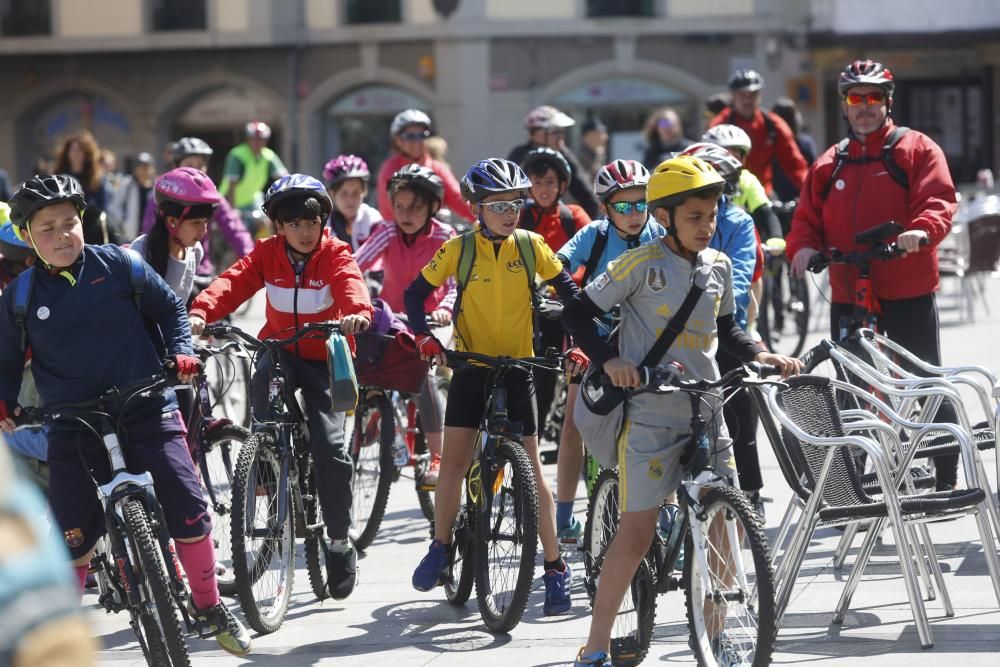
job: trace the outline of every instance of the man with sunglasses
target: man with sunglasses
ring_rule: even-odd
[[[531,150],[541,147],[547,147],[560,152],[569,164],[571,172],[568,188],[568,195],[583,209],[591,220],[600,214],[600,204],[590,189],[585,171],[578,158],[565,143],[566,131],[575,124],[575,120],[555,107],[547,105],[542,105],[531,110],[525,118],[524,123],[530,139],[525,143],[514,147],[506,159],[521,165]]]
[[[776,160],[794,187],[801,188],[808,166],[797,145],[793,134],[787,123],[775,114],[761,107],[764,80],[759,73],[751,69],[735,71],[728,82],[733,102],[710,121],[710,128],[723,123],[735,125],[747,133],[752,141],[744,166],[759,179],[769,197],[773,190],[772,182],[773,172],[772,163]]]
[[[408,164],[416,164],[431,169],[442,181],[444,188],[442,207],[450,210],[455,216],[467,220],[474,220],[473,213],[462,196],[459,184],[448,165],[432,158],[429,153],[426,140],[431,136],[432,121],[427,114],[417,109],[407,109],[397,113],[390,126],[391,143],[394,154],[383,163],[379,171],[376,183],[377,193],[377,208],[384,219],[390,221],[394,219],[393,205],[388,192],[388,185],[395,174]]]
[[[795,275],[803,274],[814,254],[836,248],[846,253],[864,249],[854,241],[856,234],[892,220],[906,229],[895,241],[907,254],[890,262],[872,262],[871,282],[882,311],[878,323],[886,335],[929,363],[940,364],[939,322],[934,293],[940,284],[936,246],[949,233],[957,204],[956,193],[943,150],[924,133],[897,127],[890,116],[895,83],[891,71],[879,62],[859,59],[846,67],[837,81],[842,111],[849,125],[848,139],[826,150],[809,170],[785,246]],[[831,336],[837,338],[841,315],[851,315],[857,268],[834,264],[829,268],[832,293]],[[957,457],[935,459],[938,490],[955,487]],[[944,409],[938,415],[938,421],[955,421]]]

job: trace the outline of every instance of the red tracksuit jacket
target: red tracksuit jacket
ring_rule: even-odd
[[[773,172],[772,161],[776,159],[792,184],[798,188],[802,187],[808,166],[799,149],[791,130],[785,121],[771,112],[758,109],[752,119],[748,120],[735,113],[731,107],[725,109],[712,119],[709,125],[714,126],[725,123],[738,126],[750,136],[752,146],[744,166],[759,179],[769,196],[773,190]],[[774,139],[770,138],[763,114],[767,113],[774,126]]]

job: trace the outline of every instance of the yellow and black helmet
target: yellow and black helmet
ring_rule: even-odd
[[[679,205],[689,197],[701,192],[714,191],[721,195],[725,184],[721,175],[708,163],[696,157],[685,155],[679,155],[661,163],[656,167],[647,184],[646,191],[650,209],[661,207],[672,209]]]

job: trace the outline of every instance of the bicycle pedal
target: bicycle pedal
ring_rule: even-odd
[[[436,492],[436,484],[417,484],[417,490],[423,492]]]

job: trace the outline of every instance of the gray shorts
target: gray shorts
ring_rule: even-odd
[[[690,438],[690,430],[644,424],[627,418],[618,443],[619,467],[619,492],[620,508],[622,512],[641,511],[658,507],[668,495],[679,487],[683,473],[679,461]],[[734,476],[736,470],[731,438],[723,433],[716,439],[713,450],[714,470],[720,477],[729,478]]]

